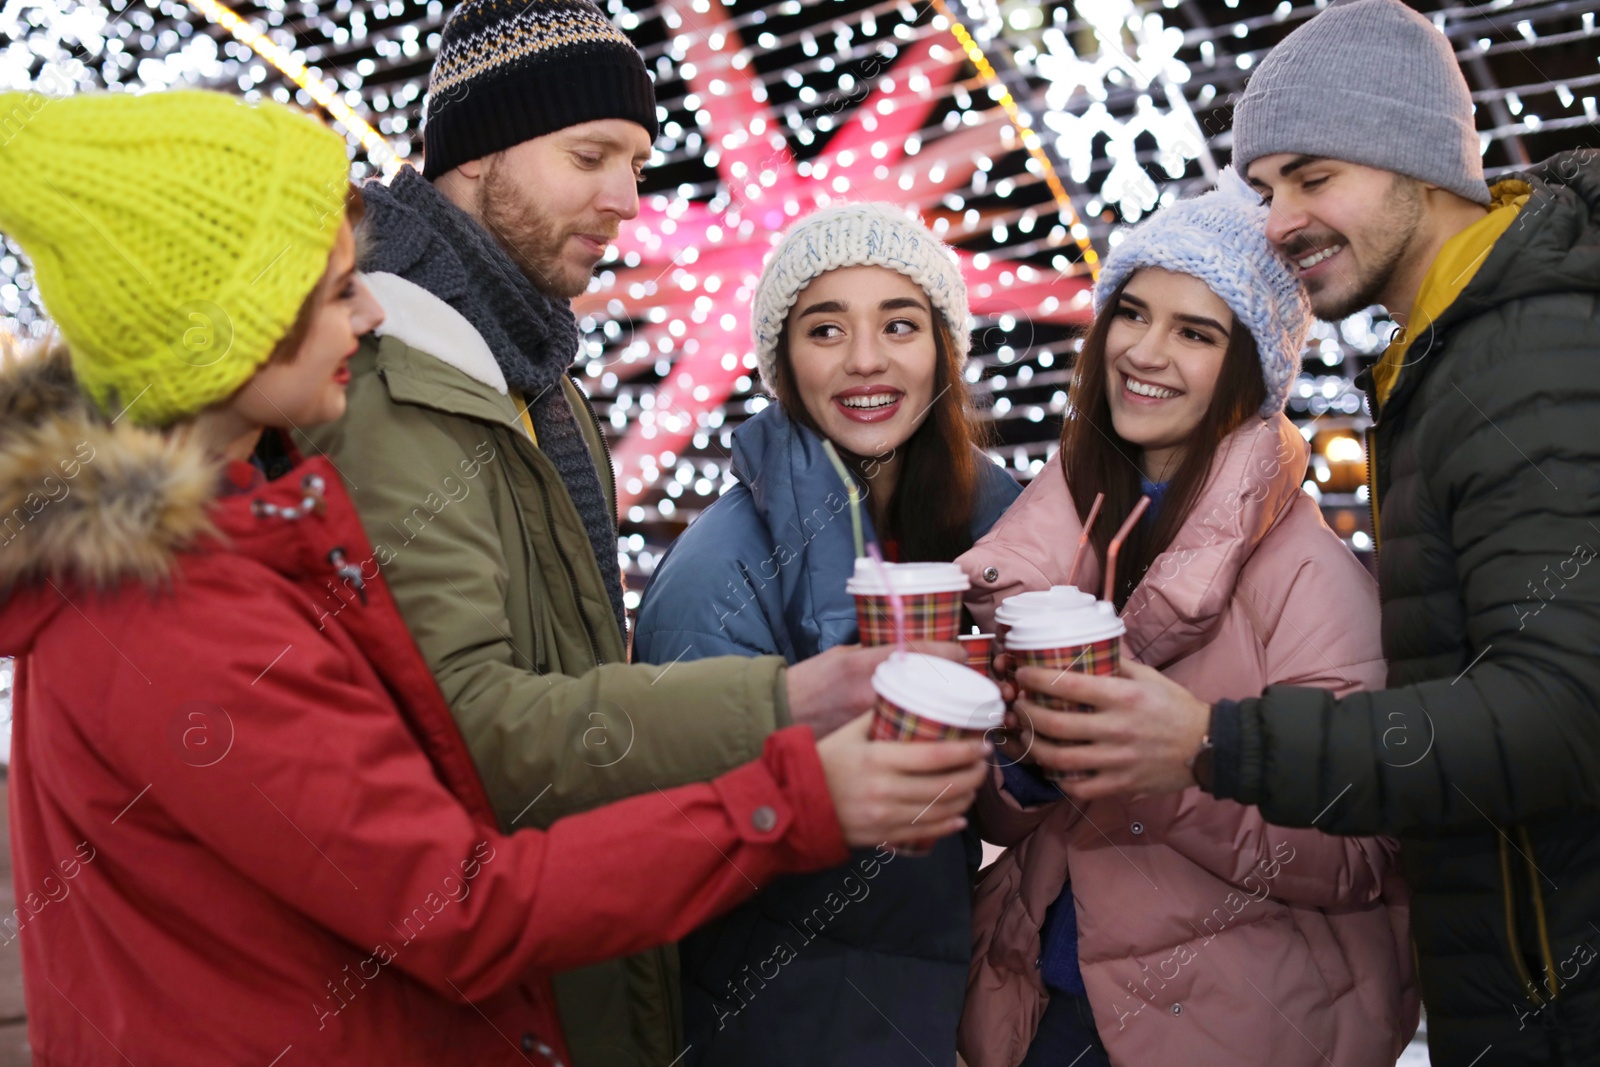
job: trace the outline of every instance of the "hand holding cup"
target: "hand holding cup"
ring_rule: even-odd
[[[1117,671],[1125,627],[1109,604],[1078,592],[1076,602],[1065,606],[1057,604],[1050,611],[1017,619],[1006,634],[1007,662],[1018,669],[1015,680],[1031,706],[1079,713],[1094,710],[1089,706],[1060,700],[1051,688],[1033,688],[1034,680],[1052,674],[1075,672],[1096,675],[1111,675]],[[1061,781],[1072,781],[1083,775],[1040,763],[1048,777]],[[1033,668],[1024,675],[1022,669]]]
[[[846,842],[853,847],[867,847],[886,842],[897,847],[926,841],[962,830],[968,823],[963,816],[990,770],[986,758],[991,748],[981,739],[966,738],[906,744],[869,740],[873,714],[864,714],[819,742],[817,747]]]
[[[786,692],[792,725],[810,725],[816,737],[821,738],[872,709],[877,701],[871,682],[874,670],[895,651],[893,645],[865,648],[859,645],[835,647],[787,668],[785,672]],[[928,641],[915,644],[915,651],[960,663],[965,661],[965,650],[953,641]]]
[[[1049,773],[1079,776],[1062,781],[1063,791],[1078,801],[1113,796],[1151,795],[1177,791],[1195,785],[1189,765],[1209,727],[1211,706],[1149,666],[1123,660],[1115,678],[1033,668],[1018,670],[1018,680],[1025,690],[1046,694],[1058,701],[1090,706],[1095,714],[1051,710],[1023,696],[1015,710],[1037,731],[1030,757]]]
[[[997,686],[988,678],[967,667],[947,664],[940,660],[916,653],[899,653],[889,658],[874,672],[872,684],[878,698],[869,733],[873,741],[934,743],[957,739],[974,740],[984,744],[988,752],[987,734],[999,725],[1003,707]],[[931,834],[924,838],[907,842],[904,850],[913,854],[925,853],[940,834]]]

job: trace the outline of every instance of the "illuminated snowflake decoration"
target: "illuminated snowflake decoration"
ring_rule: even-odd
[[[1052,27],[1042,34],[1047,50],[1034,59],[1035,72],[1049,82],[1043,124],[1058,134],[1055,147],[1074,181],[1084,186],[1090,179],[1097,134],[1106,137],[1105,156],[1113,163],[1097,190],[1100,199],[1117,205],[1127,223],[1156,207],[1160,191],[1136,158],[1136,139],[1146,133],[1158,144],[1158,163],[1170,178],[1182,177],[1190,160],[1202,159],[1209,176],[1214,172],[1203,135],[1180,89],[1190,78],[1189,68],[1176,56],[1184,43],[1183,30],[1165,26],[1159,13],[1140,14],[1131,0],[1081,0],[1076,6],[1079,15],[1089,23],[1100,50],[1091,56],[1080,56],[1062,29]],[[1162,89],[1169,109],[1159,108],[1150,92],[1141,92],[1132,116],[1115,116],[1106,108],[1107,82],[1130,83],[1139,90]],[[1070,105],[1085,98],[1089,105],[1075,112]]]

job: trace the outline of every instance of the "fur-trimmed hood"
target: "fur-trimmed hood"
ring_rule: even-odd
[[[129,579],[158,584],[171,573],[175,552],[211,531],[207,508],[219,491],[219,468],[196,443],[124,423],[112,424],[95,409],[80,390],[63,344],[35,356],[0,353],[0,606],[21,585],[49,582],[85,589],[103,589]]]

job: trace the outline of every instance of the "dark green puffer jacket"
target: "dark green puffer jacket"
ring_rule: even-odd
[[[1317,690],[1277,689],[1239,705],[1236,723],[1214,721],[1214,732],[1235,734],[1217,749],[1217,794],[1258,805],[1271,822],[1341,833],[1397,835],[1414,899],[1412,921],[1434,1065],[1600,1064],[1600,363],[1600,156],[1590,150],[1555,156],[1524,176],[1532,196],[1466,288],[1426,337],[1417,338],[1371,433],[1381,538],[1378,559],[1389,689],[1337,699]]]

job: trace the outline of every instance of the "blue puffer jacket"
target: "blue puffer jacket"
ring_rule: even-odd
[[[975,837],[943,839],[927,857],[909,857],[887,849],[857,851],[848,865],[830,871],[779,880],[749,903],[692,935],[681,944],[687,1064],[697,1067],[927,1067],[953,1067],[970,950],[970,883],[980,855]],[[636,626],[634,658],[656,663],[729,654],[781,654],[791,663],[858,638],[853,598],[844,590],[855,559],[847,496],[815,433],[792,422],[774,404],[740,426],[734,436],[734,486],[674,543],[646,590]],[[985,460],[973,538],[986,533],[1021,490],[1004,470]]]

